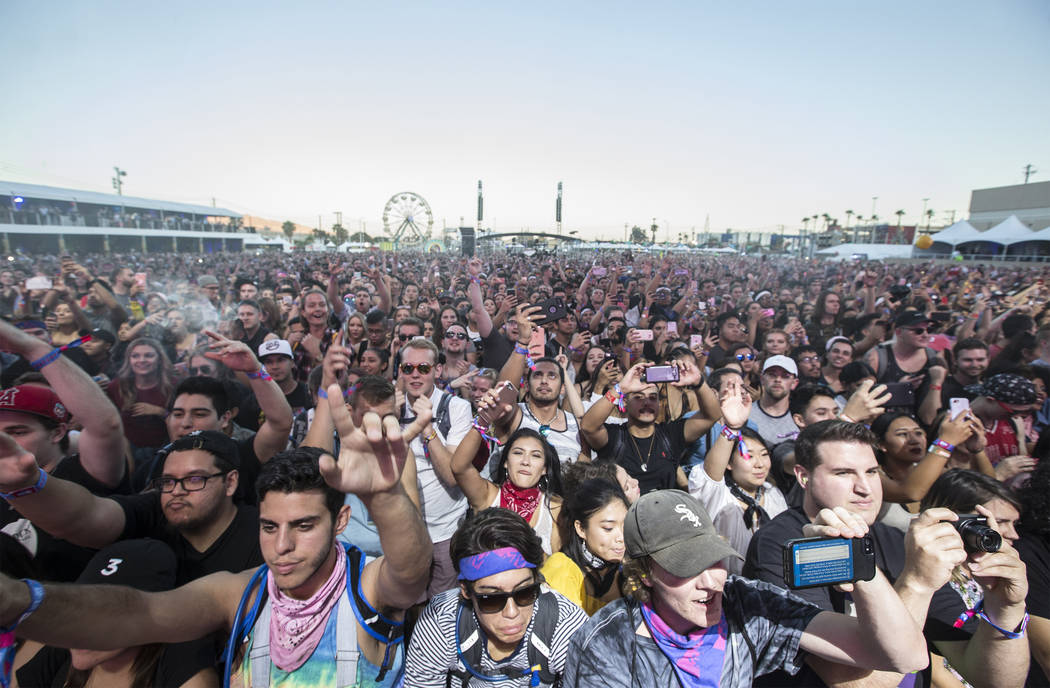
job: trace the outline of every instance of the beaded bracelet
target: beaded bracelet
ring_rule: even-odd
[[[272,376],[270,376],[266,370],[261,367],[258,371],[254,372],[247,372],[246,376],[251,379],[257,379],[261,380],[265,382],[273,380]]]
[[[63,352],[77,347],[92,340],[92,335],[86,335],[53,350],[29,364],[35,370],[39,371],[48,365],[56,361]]]

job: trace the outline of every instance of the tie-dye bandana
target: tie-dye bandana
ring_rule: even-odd
[[[505,547],[463,558],[459,562],[459,580],[475,581],[488,576],[511,570],[526,568],[536,568],[535,564],[528,562],[515,547]]]
[[[718,688],[722,671],[727,645],[728,627],[724,612],[717,626],[701,629],[687,635],[680,634],[671,629],[652,609],[648,603],[642,603],[641,609],[646,625],[654,641],[671,662],[674,670],[684,688]]]

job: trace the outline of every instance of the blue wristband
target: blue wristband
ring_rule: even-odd
[[[16,621],[9,626],[5,627],[0,627],[0,634],[5,634],[13,632],[22,622],[37,610],[42,602],[45,595],[45,591],[42,585],[38,581],[30,579],[21,579],[29,587],[31,599],[29,607],[22,613]]]
[[[38,468],[39,472],[38,480],[34,485],[26,487],[6,493],[0,492],[0,497],[8,501],[33,494],[43,489],[47,482],[49,474],[41,468]]]

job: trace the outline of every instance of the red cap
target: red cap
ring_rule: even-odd
[[[57,395],[49,388],[32,384],[25,384],[18,386],[0,390],[0,410],[8,410],[31,414],[47,418],[60,423],[68,422],[70,414]]]

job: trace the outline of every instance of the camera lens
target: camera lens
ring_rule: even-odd
[[[1002,544],[1002,539],[999,533],[987,525],[987,519],[982,516],[960,516],[959,520],[954,524],[963,540],[965,550],[970,553],[979,552],[987,552],[991,553],[998,552]]]

